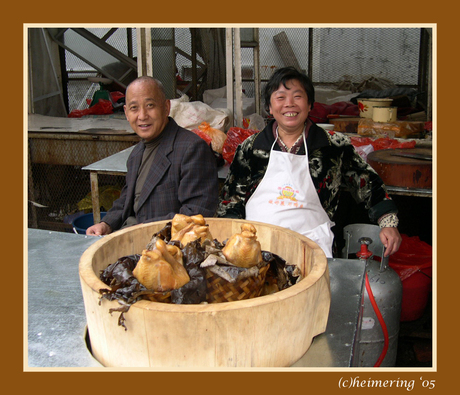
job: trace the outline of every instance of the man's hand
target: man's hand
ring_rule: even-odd
[[[86,235],[100,236],[108,234],[112,232],[112,230],[110,226],[106,223],[105,222],[101,222],[90,227],[86,230]]]
[[[402,239],[402,238],[397,228],[393,227],[386,227],[381,229],[380,234],[380,239],[383,244],[386,248],[384,256],[388,256],[394,253],[399,249]]]

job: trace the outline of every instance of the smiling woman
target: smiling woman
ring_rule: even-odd
[[[390,198],[382,181],[375,171],[359,156],[347,136],[333,131],[327,132],[307,117],[313,107],[315,97],[313,85],[308,77],[293,67],[287,67],[276,70],[265,86],[264,95],[266,110],[272,114],[274,119],[260,132],[249,137],[237,148],[225,183],[221,190],[220,204],[218,208],[218,216],[263,222],[285,227],[300,233],[314,241],[322,248],[327,257],[333,257],[333,217],[337,209],[341,187],[351,191],[359,203],[364,202],[369,209],[370,222],[381,224],[380,236],[388,255],[398,250],[401,240],[397,227],[396,206]]]

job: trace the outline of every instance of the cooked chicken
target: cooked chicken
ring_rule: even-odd
[[[236,233],[230,237],[222,251],[227,260],[236,266],[245,268],[249,268],[256,265],[262,261],[261,246],[257,240],[255,227],[251,224],[243,224],[241,227],[241,233]]]
[[[212,240],[212,236],[206,223],[202,215],[198,215],[190,217],[180,214],[176,214],[172,221],[171,234],[171,240],[176,240],[181,242],[183,247],[192,241],[199,239],[202,243],[205,239]]]
[[[171,240],[176,240],[181,242],[182,246],[185,246],[192,241],[199,239],[201,243],[207,239],[212,240],[209,230],[209,226],[202,226],[191,224],[171,236]]]
[[[205,219],[204,218],[201,214],[193,216],[187,216],[183,214],[176,214],[172,220],[171,234],[173,235],[180,231],[182,229],[186,227],[191,224],[199,225],[203,226],[206,225]]]
[[[153,250],[143,250],[142,255],[133,272],[138,281],[147,288],[159,292],[164,292],[179,288],[189,282],[190,278],[182,262],[182,251],[176,246],[168,245],[162,240],[158,239]]]

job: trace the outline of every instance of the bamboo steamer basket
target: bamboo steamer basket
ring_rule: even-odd
[[[100,300],[99,289],[108,287],[99,278],[99,272],[123,256],[139,253],[144,249],[154,233],[162,229],[168,221],[138,225],[112,233],[98,240],[82,254],[79,265],[79,271],[92,355],[105,367],[179,368],[278,367],[290,366],[304,355],[315,336],[325,331],[330,307],[330,292],[329,273],[326,256],[317,244],[300,234],[281,227],[250,221],[257,228],[257,236],[263,250],[272,252],[300,268],[304,278],[296,284],[284,290],[255,298],[231,302],[190,305],[164,303],[142,300],[132,305],[125,315],[127,330],[118,325],[119,312],[109,313],[109,309],[121,307],[117,301]],[[235,233],[239,233],[245,220],[233,220],[221,218],[205,218],[215,239],[223,241]]]

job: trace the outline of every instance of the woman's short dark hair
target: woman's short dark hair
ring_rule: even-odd
[[[270,101],[271,95],[277,90],[281,83],[286,87],[286,83],[291,80],[296,80],[300,82],[306,93],[312,110],[315,99],[315,94],[313,85],[309,77],[303,73],[299,72],[296,68],[290,66],[278,69],[274,72],[265,86],[263,93],[264,102],[266,111],[269,112]]]

